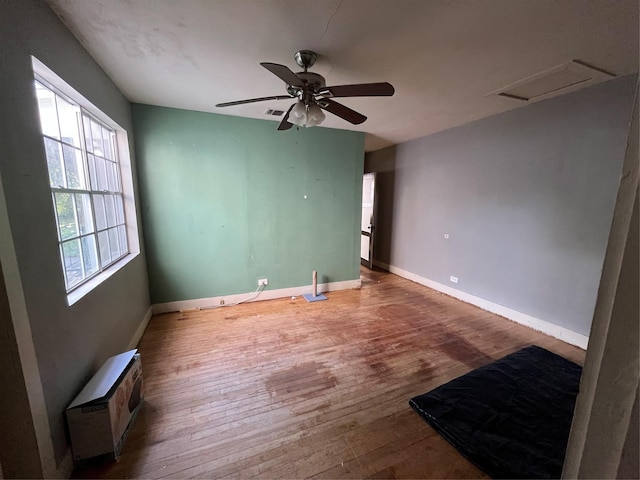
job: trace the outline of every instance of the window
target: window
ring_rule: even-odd
[[[34,59],[35,85],[53,205],[56,220],[59,249],[69,303],[74,303],[71,294],[112,269],[117,270],[120,261],[129,255],[132,242],[134,251],[138,249],[137,236],[131,243],[129,237],[132,231],[128,226],[126,210],[125,192],[132,189],[123,188],[122,164],[119,160],[120,152],[116,127],[110,125],[101,112],[85,108],[86,100],[78,94],[76,102],[69,93],[74,93],[66,83],[63,91],[42,76],[36,67],[45,68]]]

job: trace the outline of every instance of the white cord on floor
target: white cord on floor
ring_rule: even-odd
[[[248,297],[237,302],[233,303],[218,305],[199,307],[198,309],[200,310],[213,309],[238,305],[242,303],[256,299],[264,289],[265,285],[259,285],[257,289]]]

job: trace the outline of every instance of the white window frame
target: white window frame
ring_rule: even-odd
[[[125,228],[129,252],[103,266],[99,260],[98,271],[67,290],[67,301],[70,306],[75,303],[139,255],[140,250],[130,154],[128,136],[126,130],[120,126],[65,82],[35,57],[31,57],[34,74],[34,80],[51,90],[63,99],[78,106],[83,114],[96,120],[110,130],[115,133],[115,149],[114,153],[119,165],[121,194],[123,200]],[[56,207],[54,193],[80,193],[73,189],[51,187],[52,197],[52,205],[57,219]],[[66,273],[62,251],[63,241],[57,233],[57,238],[60,249],[61,271],[66,283]],[[91,214],[99,259],[98,231],[95,224],[95,216],[92,200],[91,205]],[[85,146],[84,132],[81,132],[81,145],[83,160],[86,169],[87,165],[87,150]],[[81,193],[97,194],[106,193],[99,190],[93,190],[89,183]],[[47,177],[49,177],[46,157],[44,165],[47,170]],[[43,134],[43,141],[47,137]],[[83,235],[78,234],[78,239]],[[106,192],[113,194],[118,192]]]

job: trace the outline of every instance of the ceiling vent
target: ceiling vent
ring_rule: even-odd
[[[266,114],[264,115],[275,116],[282,116],[284,113],[284,111],[282,110],[267,108],[264,113]]]
[[[531,102],[546,99],[574,91],[587,86],[591,86],[615,77],[612,73],[592,66],[578,60],[574,60],[549,69],[519,81],[488,94],[486,96],[498,96],[522,102]]]

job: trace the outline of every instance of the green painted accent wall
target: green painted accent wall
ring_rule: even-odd
[[[258,278],[269,278],[268,290],[310,285],[312,270],[318,270],[319,283],[359,279],[359,247],[364,140],[364,133],[324,128],[292,129],[278,133],[276,122],[136,104],[132,107],[141,204],[152,303],[213,297],[255,291]]]

